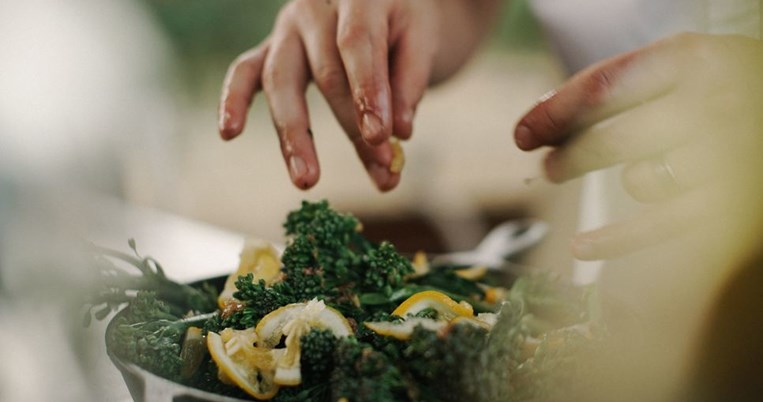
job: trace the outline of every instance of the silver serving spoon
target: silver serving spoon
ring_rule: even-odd
[[[548,231],[548,225],[542,221],[531,219],[519,219],[505,222],[493,228],[473,250],[442,254],[435,257],[433,263],[447,263],[459,265],[482,265],[491,270],[501,270],[506,266],[508,258],[539,243]]]

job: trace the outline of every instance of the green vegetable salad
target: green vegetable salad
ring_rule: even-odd
[[[580,350],[593,347],[603,332],[596,316],[592,289],[570,286],[548,274],[523,275],[504,284],[483,267],[434,264],[422,253],[405,257],[389,242],[375,243],[363,236],[361,224],[355,217],[332,210],[327,202],[304,203],[285,218],[286,247],[280,255],[269,243],[253,240],[245,242],[239,266],[223,284],[185,285],[169,280],[156,260],[140,257],[131,240],[132,255],[99,248],[95,258],[103,277],[103,287],[91,300],[90,309],[99,320],[126,304],[126,308],[115,317],[107,341],[113,354],[160,376],[188,386],[240,399],[281,401],[499,401],[554,400],[573,384],[581,369],[575,357]]]

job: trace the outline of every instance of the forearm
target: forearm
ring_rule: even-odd
[[[457,72],[469,59],[482,42],[488,35],[496,21],[504,1],[498,0],[440,0],[441,6],[438,11],[441,23],[439,39],[440,45],[434,59],[432,74],[430,78],[430,85],[434,85],[445,80]]]

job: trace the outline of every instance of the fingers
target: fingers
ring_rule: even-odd
[[[423,95],[428,85],[432,68],[432,62],[436,48],[434,36],[426,32],[427,26],[423,23],[408,28],[396,43],[393,51],[390,82],[392,93],[393,117],[393,133],[397,138],[406,139],[412,136],[413,120],[416,107]]]
[[[639,106],[599,122],[576,133],[575,137],[549,153],[544,161],[545,173],[551,182],[562,182],[578,177],[582,174],[622,163],[646,158],[657,155],[684,143],[706,131],[701,119],[675,118],[684,114],[688,107],[687,102],[692,102],[679,97],[667,96]]]
[[[709,137],[698,142],[687,144],[653,158],[637,161],[625,166],[622,172],[622,179],[623,185],[627,192],[638,201],[649,203],[662,201],[694,189],[726,175],[732,163],[720,155],[722,148],[717,144],[716,137]]]
[[[698,224],[707,220],[709,194],[704,191],[694,191],[662,204],[632,219],[615,223],[602,228],[576,235],[571,244],[572,252],[575,257],[582,260],[595,260],[616,258],[667,241],[691,230]]]
[[[390,164],[392,159],[389,141],[385,140],[378,145],[369,145],[364,140],[356,118],[354,103],[342,61],[339,55],[336,38],[336,14],[333,9],[320,2],[311,2],[303,5],[313,7],[309,12],[300,13],[299,29],[304,42],[311,73],[316,85],[324,96],[338,121],[353,144],[359,157],[377,188],[384,192],[393,189],[399,181],[401,175],[390,172]]]
[[[260,88],[260,77],[265,58],[268,52],[268,40],[265,40],[261,45],[242,54],[232,63],[227,72],[224,81],[219,108],[218,129],[221,136],[224,140],[233,139],[241,133],[245,125],[248,109],[255,94]]]
[[[389,138],[392,132],[392,120],[391,99],[388,70],[387,18],[379,18],[385,14],[380,2],[365,2],[349,1],[340,3],[338,7],[337,44],[350,87],[356,115],[356,121],[364,140],[371,145],[379,145]]]
[[[356,151],[359,157],[371,178],[378,189],[383,192],[389,191],[395,188],[398,184],[400,180],[400,172],[393,172],[392,163],[394,156],[393,146],[389,140],[377,146],[371,146],[365,143],[360,137],[356,137],[353,141]]]
[[[282,153],[292,181],[298,188],[307,189],[316,184],[320,176],[319,167],[311,132],[309,128],[309,120],[305,96],[308,77],[307,63],[301,41],[294,31],[285,31],[275,34],[263,71],[263,87],[268,100],[271,116],[280,140]]]
[[[675,51],[678,45],[673,41],[662,41],[648,47],[603,61],[581,71],[554,92],[545,95],[517,124],[514,135],[518,148],[528,151],[543,146],[555,146],[564,143],[579,130],[635,106],[654,99],[670,91],[681,68],[674,63]]]

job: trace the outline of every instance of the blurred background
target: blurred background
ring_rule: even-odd
[[[550,191],[538,178],[538,154],[523,154],[513,147],[512,132],[515,121],[538,97],[555,86],[563,76],[548,50],[524,0],[508,3],[493,37],[481,52],[455,79],[429,92],[419,108],[413,140],[404,145],[408,161],[400,188],[389,194],[378,194],[317,90],[309,89],[310,111],[323,172],[320,184],[309,192],[297,191],[289,182],[263,96],[255,98],[245,136],[226,144],[216,134],[216,111],[220,85],[228,64],[239,54],[266,36],[283,1],[140,0],[118,5],[76,0],[74,8],[40,0],[11,5],[5,14],[2,78],[3,169],[20,177],[71,182],[119,197],[132,204],[155,208],[237,231],[279,241],[281,219],[303,199],[327,198],[339,209],[353,212],[368,222],[369,231],[391,236],[403,224],[410,239],[399,239],[407,247],[436,251],[473,246],[487,226],[499,220],[522,215],[542,215],[547,209],[536,195]]]
[[[374,188],[318,91],[309,89],[310,112],[323,172],[320,184],[308,193],[297,190],[290,184],[263,96],[255,97],[245,135],[228,144],[216,135],[216,110],[221,82],[229,62],[266,36],[283,1],[141,0],[116,4],[79,0],[65,6],[47,0],[3,5],[2,37],[0,125],[4,134],[0,144],[0,169],[23,182],[69,183],[118,198],[131,205],[152,208],[249,235],[279,241],[282,237],[280,224],[287,211],[298,206],[301,199],[329,199],[336,208],[352,212],[366,222],[370,236],[394,239],[403,248],[436,251],[471,248],[494,223],[519,216],[542,216],[555,222],[554,228],[562,231],[575,221],[577,183],[552,188],[537,179],[539,154],[520,153],[512,143],[514,121],[540,97],[564,78],[524,0],[508,2],[490,41],[456,78],[428,92],[418,110],[414,138],[404,145],[408,161],[398,190],[380,195]],[[545,265],[568,264],[557,252]]]
[[[75,305],[92,280],[74,251],[85,241],[125,250],[128,237],[136,239],[140,250],[161,260],[171,277],[186,281],[231,270],[245,236],[283,242],[282,220],[304,200],[328,199],[336,209],[358,215],[371,239],[391,239],[401,250],[438,252],[473,248],[490,228],[503,220],[538,216],[552,225],[545,243],[525,256],[524,263],[564,271],[572,266],[566,243],[576,224],[578,182],[553,187],[538,179],[540,154],[518,152],[511,138],[515,121],[541,96],[563,80],[562,69],[549,50],[525,0],[507,2],[491,39],[457,77],[428,92],[418,109],[413,139],[403,145],[407,161],[399,188],[388,194],[378,194],[321,96],[313,87],[308,90],[311,118],[322,168],[321,183],[306,193],[290,184],[263,96],[255,97],[245,135],[227,144],[219,138],[216,130],[218,93],[227,65],[240,53],[255,45],[269,33],[282,1],[215,0],[136,0],[123,2],[31,0],[20,2],[1,0],[0,5],[0,322],[0,332],[7,369],[0,371],[0,400],[123,400],[126,390],[111,365],[102,359],[102,335],[78,332],[80,317]],[[86,378],[90,371],[114,377],[93,387]],[[43,375],[56,366],[56,375]]]

